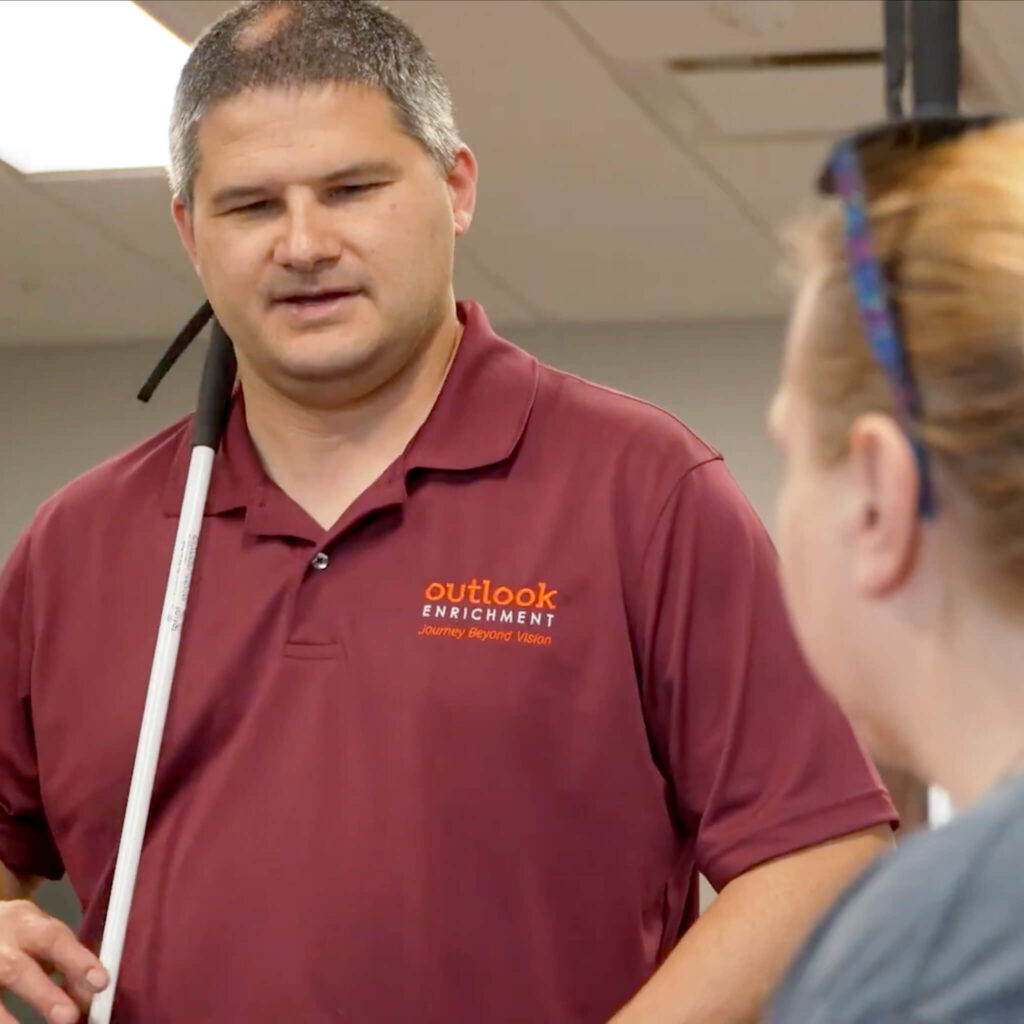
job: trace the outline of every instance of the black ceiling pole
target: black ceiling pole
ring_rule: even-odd
[[[915,115],[957,114],[959,109],[960,75],[960,35],[959,0],[910,0],[912,71]]]
[[[894,120],[903,118],[902,99],[907,59],[907,28],[906,21],[908,0],[883,0],[884,36],[885,101],[887,117]]]

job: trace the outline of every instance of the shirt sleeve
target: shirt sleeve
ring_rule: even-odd
[[[0,861],[11,870],[22,874],[57,879],[64,875],[64,867],[47,823],[43,808],[32,723],[29,685],[32,659],[30,533],[26,533],[18,543],[0,574]]]
[[[899,820],[880,778],[836,703],[817,685],[795,642],[779,587],[775,552],[765,529],[719,457],[690,469],[672,490],[659,513],[641,562],[644,609],[639,640],[643,697],[652,746],[673,791],[676,809],[685,828],[696,837],[697,864],[716,889],[757,864],[843,835]]]

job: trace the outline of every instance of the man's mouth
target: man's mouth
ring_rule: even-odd
[[[350,298],[356,295],[359,291],[354,290],[324,290],[313,292],[307,292],[287,294],[276,299],[274,304],[282,304],[301,308],[327,305],[343,299]]]
[[[348,317],[356,308],[355,302],[363,293],[361,289],[337,289],[305,290],[282,294],[273,300],[271,308],[281,311],[293,324],[308,327],[337,322]]]

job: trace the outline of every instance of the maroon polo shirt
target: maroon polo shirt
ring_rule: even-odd
[[[551,369],[495,335],[478,305],[461,304],[465,338],[434,410],[406,451],[326,533],[263,474],[237,400],[214,471],[116,1002],[118,1022],[346,1021],[361,1024],[602,1023],[645,982],[697,914],[697,869],[718,886],[766,859],[894,819],[893,809],[844,718],[813,683],[786,624],[771,543],[716,452],[664,411]],[[84,906],[84,940],[99,943],[190,446],[184,422],[79,478],[43,506],[6,565],[0,588],[0,859],[13,868],[54,878],[65,869]]]

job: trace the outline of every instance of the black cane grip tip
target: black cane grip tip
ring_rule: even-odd
[[[193,430],[193,447],[204,446],[216,449],[226,424],[235,377],[236,363],[232,342],[215,318],[211,333],[211,340],[204,364]]]
[[[214,314],[209,301],[205,301],[175,338],[169,347],[164,353],[137,395],[139,401],[148,402],[165,376]]]

